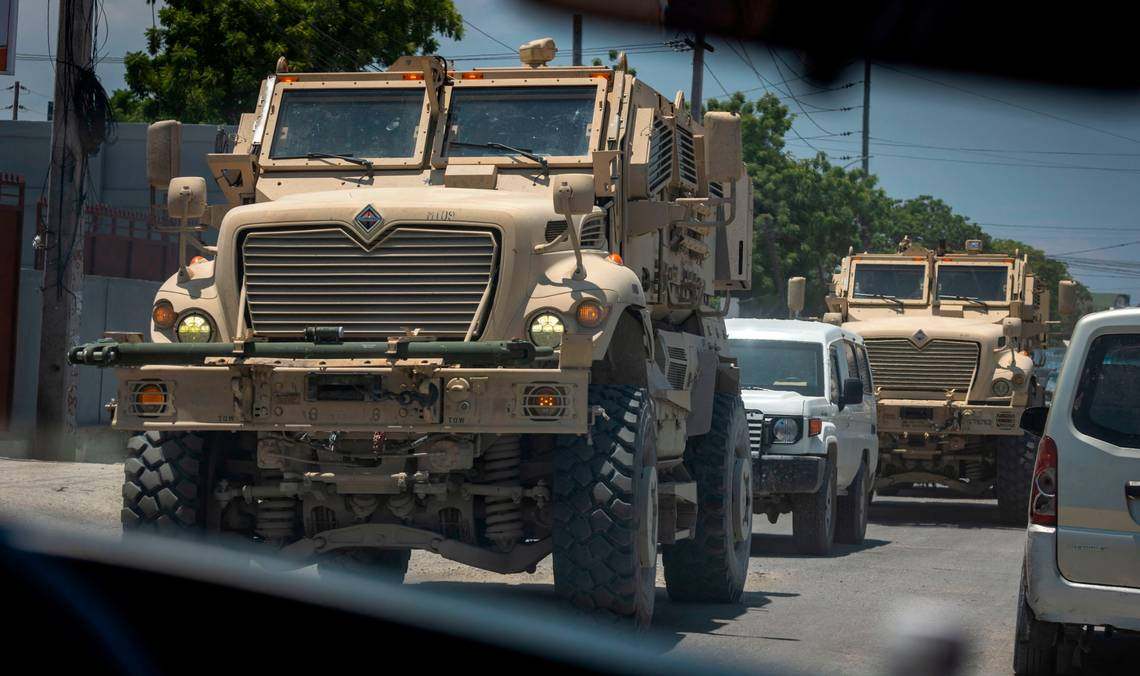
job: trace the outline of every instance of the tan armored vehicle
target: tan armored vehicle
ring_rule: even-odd
[[[905,239],[896,254],[848,254],[834,278],[825,319],[856,332],[864,338],[875,385],[880,458],[876,488],[881,494],[916,483],[945,485],[968,496],[983,497],[996,493],[1003,519],[1020,524],[1025,520],[1037,439],[1024,437],[1019,425],[1024,408],[1043,405],[1043,384],[1035,376],[1035,360],[1042,360],[1049,318],[1049,293],[1037,283],[1024,254],[983,253],[981,240],[967,240],[965,253],[932,252]],[[1062,282],[1061,309],[1067,313],[1073,288]]]
[[[203,179],[173,178],[168,190],[168,215],[216,228],[216,243],[165,283],[155,299],[149,342],[105,341],[75,348],[72,362],[116,368],[119,384],[113,427],[142,432],[130,442],[122,515],[125,529],[196,529],[239,534],[299,564],[381,570],[402,579],[414,548],[501,574],[531,570],[552,553],[556,590],[577,605],[649,622],[659,548],[669,593],[675,600],[732,602],[741,595],[749,557],[752,513],[748,430],[734,361],[724,355],[726,292],[750,287],[751,185],[742,168],[739,118],[712,112],[701,126],[685,111],[681,94],[667,99],[619,67],[549,67],[555,47],[549,38],[522,46],[522,66],[452,72],[438,56],[404,57],[386,72],[276,73],[264,81],[256,111],[242,117],[234,150],[207,158],[228,205],[205,207]],[[166,180],[177,124],[160,123],[151,130],[151,184]]]

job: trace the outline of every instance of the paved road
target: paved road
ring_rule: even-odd
[[[972,642],[967,664],[971,673],[1009,673],[1014,614],[1023,532],[995,525],[996,507],[992,502],[956,501],[927,498],[878,499],[872,509],[867,541],[861,546],[839,546],[830,558],[801,557],[792,552],[787,518],[774,526],[758,516],[751,567],[742,604],[736,605],[682,605],[670,603],[659,578],[655,631],[663,649],[736,661],[775,663],[812,673],[883,673],[891,641],[899,629],[926,620],[958,622]],[[41,519],[96,533],[117,535],[121,465],[112,465],[0,460],[0,514],[18,519]],[[495,576],[424,554],[416,553],[407,581],[450,593],[507,597],[544,607],[555,607],[549,560],[533,575]]]

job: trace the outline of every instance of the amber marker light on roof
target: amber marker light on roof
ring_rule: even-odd
[[[419,73],[405,73],[401,76],[403,80],[409,80],[414,81],[423,80],[424,78],[423,74]]]
[[[461,78],[465,80],[480,80],[484,78],[484,73],[476,71],[472,71],[470,72],[465,72],[461,74]]]

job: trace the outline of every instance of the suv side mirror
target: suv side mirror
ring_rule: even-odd
[[[551,177],[551,193],[554,211],[561,216],[590,214],[594,209],[595,189],[593,176],[589,174],[564,174]]]
[[[863,403],[864,394],[862,380],[855,378],[848,378],[843,381],[842,395],[841,400],[843,405],[857,405]]]
[[[713,111],[706,113],[701,122],[705,129],[705,152],[706,174],[710,180],[727,183],[736,181],[743,173],[742,136],[742,121],[739,115],[722,111]]]
[[[1076,289],[1075,282],[1071,280],[1062,280],[1059,282],[1058,295],[1058,311],[1063,316],[1068,316],[1074,314],[1076,310]]]
[[[792,316],[797,318],[804,307],[805,303],[805,297],[806,279],[803,277],[793,277],[788,279],[787,290],[787,305]]]
[[[1023,413],[1020,422],[1021,429],[1038,437],[1043,436],[1049,408],[1044,406],[1027,408]]]
[[[164,120],[149,125],[146,136],[147,179],[150,186],[157,189],[163,188],[180,173],[181,123],[175,120]]]

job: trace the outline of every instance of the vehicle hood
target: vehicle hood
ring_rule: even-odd
[[[875,338],[905,338],[913,340],[915,335],[921,330],[927,340],[936,338],[955,340],[968,340],[993,344],[1002,336],[1002,320],[1005,314],[992,317],[979,317],[899,316],[847,322],[842,327],[861,335],[864,339]]]
[[[801,394],[785,391],[744,389],[741,394],[746,409],[762,411],[766,415],[802,415],[806,398]]]

